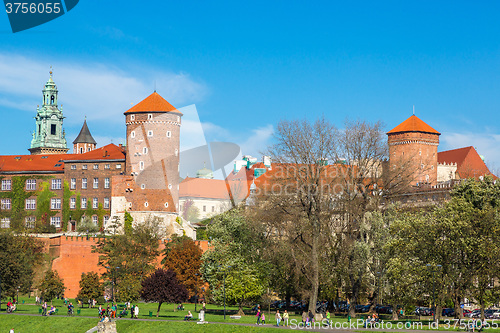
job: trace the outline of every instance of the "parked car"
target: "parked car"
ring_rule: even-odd
[[[455,312],[454,308],[446,308],[442,309],[442,316],[450,317],[454,317],[455,316]]]

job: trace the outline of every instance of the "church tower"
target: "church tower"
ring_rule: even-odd
[[[37,107],[37,114],[35,118],[36,122],[36,128],[32,135],[33,137],[31,143],[30,151],[32,155],[45,154],[59,154],[66,153],[68,150],[64,131],[62,127],[64,117],[61,109],[58,108],[58,90],[52,78],[52,71],[50,71],[50,76],[42,91],[43,95],[43,103],[42,107]]]
[[[388,137],[389,153],[389,160],[391,169],[404,168],[409,174],[411,178],[411,185],[415,186],[424,184],[437,185],[437,150],[439,143],[439,137],[440,133],[414,115],[412,116],[387,133]]]
[[[73,142],[73,153],[76,154],[81,154],[94,150],[96,147],[96,142],[92,136],[89,130],[85,119],[81,130],[79,134],[75,140]]]

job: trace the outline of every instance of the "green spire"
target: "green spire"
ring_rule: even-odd
[[[47,154],[66,153],[68,150],[64,131],[62,127],[64,117],[61,109],[58,108],[58,92],[57,87],[52,78],[52,69],[51,69],[49,78],[42,91],[43,97],[43,103],[41,107],[37,107],[37,114],[35,118],[36,122],[36,126],[31,143],[30,149],[31,154]]]

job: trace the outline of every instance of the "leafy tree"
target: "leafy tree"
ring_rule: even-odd
[[[18,287],[20,287],[20,292],[27,293],[31,290],[33,282],[34,272],[33,267],[40,263],[43,257],[43,244],[39,241],[31,237],[15,235],[10,232],[0,232],[0,285],[3,295],[7,295],[11,297],[15,296]]]
[[[60,277],[57,271],[50,270],[46,272],[44,279],[40,285],[41,297],[44,301],[50,301],[57,297],[62,297],[66,288],[63,281]]]
[[[124,233],[128,235],[132,233],[133,229],[132,225],[133,221],[133,217],[131,215],[128,211],[125,211],[124,218]]]
[[[184,205],[182,215],[183,218],[188,221],[195,222],[199,221],[199,209],[195,206],[193,201],[189,199],[184,203]]]
[[[103,278],[107,281],[115,281],[118,294],[122,293],[129,294],[127,298],[134,299],[130,292],[138,289],[134,287],[136,283],[128,284],[124,281],[140,281],[152,271],[155,267],[157,258],[160,254],[159,249],[159,244],[162,234],[159,228],[159,223],[157,219],[153,218],[149,218],[144,223],[138,224],[134,227],[131,234],[118,234],[104,239],[100,239],[94,247],[92,251],[100,254],[98,264],[106,269]],[[127,292],[123,291],[128,288]]]
[[[89,299],[96,299],[104,295],[104,289],[102,284],[97,273],[93,272],[88,273],[82,273],[80,283],[79,281],[80,288],[79,292],[77,296],[80,300],[81,298],[85,304]]]
[[[85,233],[87,235],[99,232],[99,226],[94,224],[89,216],[84,216],[80,222],[77,227],[77,231],[81,233]]]
[[[167,244],[164,253],[165,257],[162,261],[166,268],[172,269],[176,274],[177,280],[185,286],[191,295],[197,294],[198,290],[202,283],[200,272],[202,251],[198,245],[190,238],[186,236],[179,237],[174,236],[171,242]]]
[[[262,245],[262,232],[258,231],[253,224],[248,221],[242,209],[233,209],[215,217],[212,223],[207,228],[207,233],[212,239],[212,248],[202,255],[202,265],[201,270],[204,280],[209,283],[212,296],[217,303],[221,304],[223,300],[224,282],[225,277],[226,301],[230,304],[239,304],[241,309],[243,302],[257,299],[262,295],[268,282],[268,273],[270,268],[259,253]]]
[[[138,300],[142,289],[141,281],[140,277],[128,274],[123,276],[120,281],[119,285],[119,289],[115,292],[115,297],[121,301],[127,301],[134,302]]]
[[[153,272],[150,276],[143,280],[142,285],[141,297],[148,302],[158,302],[157,317],[159,316],[159,313],[162,303],[176,303],[185,301],[188,297],[188,293],[185,286],[178,282],[174,271],[170,269],[166,270],[160,268]]]

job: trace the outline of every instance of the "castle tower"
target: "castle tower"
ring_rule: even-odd
[[[175,207],[168,207],[167,203],[161,206],[161,210],[173,212],[178,210],[180,130],[182,113],[175,108],[155,91],[155,92],[142,101],[125,112],[127,132],[126,174],[134,177],[138,191],[150,193],[158,193],[157,196],[164,195],[165,191],[170,192]],[[148,200],[148,209],[158,210],[159,205],[152,205]]]
[[[411,185],[417,185],[426,184],[435,185],[437,182],[437,150],[439,143],[439,137],[440,133],[414,115],[413,115],[387,133],[388,137],[389,151],[390,156],[389,160],[391,168],[402,167],[411,173]]]
[[[41,108],[37,106],[37,114],[35,118],[36,122],[36,128],[32,135],[33,135],[29,151],[34,155],[41,154],[57,154],[66,153],[68,150],[64,131],[62,127],[64,117],[61,109],[58,108],[58,90],[52,78],[52,71],[50,71],[50,76],[42,91],[43,95],[43,104]]]
[[[75,140],[73,142],[73,153],[76,154],[81,154],[95,149],[96,147],[96,142],[92,136],[89,130],[85,119],[81,130],[79,134]]]

